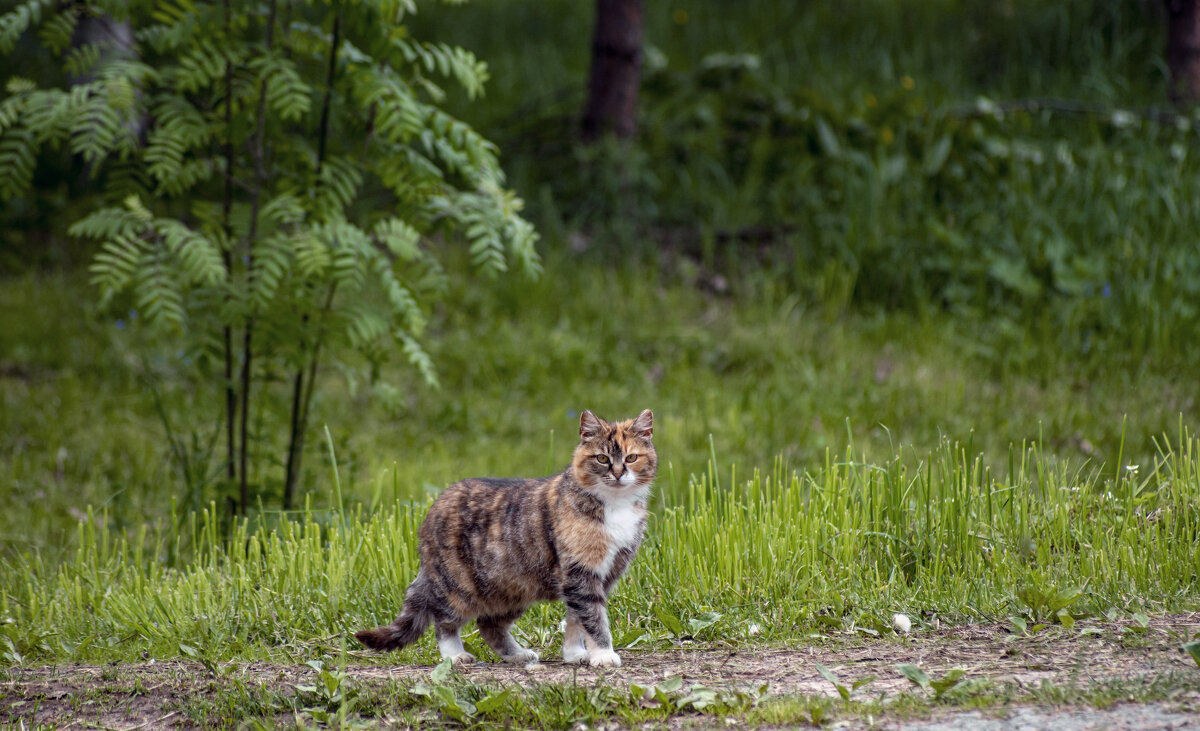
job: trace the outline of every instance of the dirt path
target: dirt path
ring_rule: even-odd
[[[1142,682],[1163,676],[1196,674],[1195,688],[1168,705],[1116,706],[1105,711],[1052,712],[1012,708],[1009,721],[972,711],[906,723],[891,721],[885,726],[931,730],[969,722],[970,727],[1004,729],[1048,725],[1061,729],[1157,727],[1198,728],[1187,708],[1200,709],[1200,669],[1178,648],[1183,640],[1200,635],[1200,613],[1155,617],[1147,630],[1120,623],[1081,624],[1070,630],[1054,626],[1032,636],[1018,637],[995,624],[941,628],[902,638],[878,639],[839,635],[814,646],[791,648],[683,648],[662,652],[623,651],[625,667],[604,672],[550,661],[526,668],[484,663],[461,669],[464,676],[477,683],[580,683],[653,684],[671,676],[712,687],[757,687],[766,682],[771,696],[837,694],[832,685],[817,673],[816,662],[834,671],[845,685],[866,677],[877,678],[862,691],[872,697],[893,696],[914,687],[892,666],[912,662],[936,678],[954,667],[964,670],[968,679],[1008,683],[1020,688],[1035,688],[1044,683],[1086,689],[1116,682]],[[223,682],[263,683],[284,689],[295,683],[312,683],[313,670],[305,666],[252,663],[235,663],[223,670],[224,679],[214,681],[200,664],[173,661],[109,666],[69,665],[9,668],[0,677],[0,721],[127,729],[171,726],[189,722],[181,708],[188,698],[221,693]],[[345,669],[352,681],[363,683],[428,677],[429,667],[352,664]],[[364,662],[379,662],[379,657],[363,654]]]

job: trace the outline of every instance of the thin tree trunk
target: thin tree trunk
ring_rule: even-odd
[[[1167,18],[1167,60],[1171,75],[1170,90],[1172,100],[1177,104],[1188,105],[1200,102],[1200,0],[1166,0]]]
[[[318,183],[326,153],[329,120],[330,116],[332,89],[336,72],[338,56],[338,48],[340,44],[343,18],[343,5],[339,2],[333,26],[332,41],[327,69],[326,84],[326,89],[322,105],[318,131],[318,148],[317,167]]]
[[[596,18],[592,49],[592,59],[588,88],[588,96],[582,120],[582,134],[585,141],[593,141],[609,131],[622,139],[632,137],[636,132],[636,111],[642,54],[645,0],[596,0]]]
[[[253,277],[254,248],[257,232],[262,193],[269,182],[266,166],[265,151],[266,85],[265,79],[260,85],[258,106],[256,112],[257,125],[251,151],[255,169],[255,182],[251,196],[251,208],[245,255],[249,276]],[[239,495],[243,515],[248,511],[249,499],[247,466],[248,444],[248,417],[252,376],[252,341],[254,326],[254,316],[247,317],[243,341],[243,357],[241,377],[241,395],[242,405],[240,429],[241,433],[240,458],[240,484]],[[272,50],[277,13],[277,0],[271,0],[266,28],[265,47],[268,53]]]
[[[227,248],[232,246],[232,213],[234,148],[232,136],[232,117],[233,69],[231,60],[227,56],[225,79],[225,147],[224,151],[226,168],[223,204],[223,226]],[[233,376],[233,351],[232,328],[228,324],[223,327],[226,429],[227,445],[226,473],[230,486],[236,481],[235,436],[236,400]],[[231,30],[231,11],[230,0],[224,0],[224,29],[228,38]],[[223,250],[223,258],[228,278],[233,277],[231,248]]]
[[[308,419],[308,407],[311,400],[320,348],[320,341],[324,334],[319,331],[313,345],[307,383],[305,379],[304,364],[298,367],[294,376],[291,419],[291,429],[285,475],[283,506],[285,511],[291,508],[303,458],[303,450]],[[332,93],[337,64],[343,16],[343,5],[339,1],[334,21],[326,81],[326,87],[318,127],[317,184],[320,187],[320,176],[326,154]],[[324,315],[331,306],[334,289],[331,285],[322,314],[322,329],[324,322]],[[303,326],[307,325],[309,319],[307,313],[302,318]]]
[[[287,476],[284,495],[284,510],[290,510],[294,497],[294,488],[300,472],[311,403],[315,389],[315,379],[324,332],[326,317],[331,308],[333,298],[336,291],[336,283],[332,283],[328,291],[326,301],[322,310],[317,332],[308,365],[307,374],[302,368],[297,370],[294,383],[291,440],[289,445]]]
[[[251,382],[253,320],[247,322],[243,340],[243,360],[241,372],[241,395],[240,434],[241,440],[239,458],[240,479],[239,486],[239,501],[241,514],[245,515],[248,511],[250,501],[248,483],[248,416],[250,403],[249,399]]]
[[[304,390],[304,369],[303,365],[297,368],[294,376],[290,425],[290,434],[282,502],[282,508],[285,512],[291,509],[299,473],[303,447],[305,425],[301,425],[301,415]]]

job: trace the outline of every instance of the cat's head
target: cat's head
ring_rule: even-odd
[[[635,419],[618,422],[608,422],[585,410],[580,418],[580,442],[575,451],[572,466],[576,480],[585,488],[613,497],[645,490],[655,479],[657,467],[657,454],[652,441],[653,415],[647,408]]]

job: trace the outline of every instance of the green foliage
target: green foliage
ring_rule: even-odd
[[[1180,649],[1191,657],[1199,669],[1200,667],[1200,641],[1193,641],[1182,644]]]
[[[623,240],[646,233],[722,272],[766,263],[810,298],[832,302],[1006,319],[1014,332],[1029,322],[1059,334],[1064,347],[1080,352],[1096,346],[1124,358],[1189,349],[1200,262],[1188,237],[1200,221],[1199,162],[1187,152],[1196,144],[1197,127],[1191,118],[1144,116],[1121,107],[1050,100],[1002,104],[984,98],[960,103],[932,103],[923,80],[906,76],[881,89],[838,99],[807,88],[774,85],[756,57],[713,53],[691,71],[650,70],[643,85],[643,116],[636,148],[564,149],[531,162],[524,185],[553,191],[554,211],[569,211],[547,225],[584,229]],[[986,344],[1003,354],[1007,342]],[[562,182],[562,169],[578,171]],[[1133,327],[1150,318],[1151,328]],[[627,228],[613,232],[614,219]]]
[[[838,3],[750,0],[733,6],[712,0],[648,9],[638,140],[628,145],[581,148],[574,144],[587,67],[588,12],[566,1],[514,2],[422,16],[420,26],[459,39],[477,38],[498,71],[487,106],[470,112],[504,146],[516,186],[526,194],[539,225],[592,248],[606,262],[612,250],[649,249],[690,257],[722,275],[765,267],[805,300],[836,308],[901,309],[983,323],[977,347],[1018,367],[1029,366],[1025,338],[1031,329],[1055,337],[1065,352],[1093,352],[1131,365],[1194,348],[1191,327],[1200,264],[1190,235],[1200,221],[1195,119],[1158,113],[1166,99],[1162,68],[1162,19],[1153,4],[1066,0],[1059,2],[972,3],[961,0]],[[541,22],[567,27],[501,50],[502,39]],[[928,45],[907,42],[916,32],[937,39]]]
[[[1056,622],[1068,627],[1073,626],[1075,619],[1087,616],[1086,613],[1076,616],[1069,611],[1069,607],[1084,597],[1084,587],[1062,587],[1046,586],[1035,573],[1027,585],[1018,590],[1017,597],[1024,608],[1030,622]]]
[[[437,106],[446,95],[430,78],[442,76],[474,98],[481,95],[488,68],[467,50],[414,40],[401,21],[416,5],[389,2],[318,7],[275,0],[261,7],[197,5],[190,1],[130,4],[98,0],[83,6],[30,2],[0,16],[0,52],[12,52],[17,38],[40,27],[39,41],[52,53],[64,52],[80,14],[127,22],[137,43],[128,49],[106,41],[76,46],[63,56],[63,69],[75,77],[65,89],[10,78],[0,110],[0,196],[11,198],[30,193],[38,149],[64,145],[86,165],[108,203],[74,223],[69,232],[100,244],[91,268],[103,305],[131,303],[146,328],[175,335],[196,361],[245,372],[236,387],[238,404],[227,412],[230,445],[235,411],[255,409],[252,384],[282,369],[296,371],[285,503],[289,499],[314,385],[320,356],[365,355],[370,380],[391,352],[399,351],[428,384],[436,382],[434,364],[422,345],[428,302],[446,288],[434,235],[461,235],[480,271],[492,277],[513,267],[529,275],[539,270],[534,229],[520,215],[522,201],[505,188],[494,145]],[[208,380],[216,393],[235,386],[219,375]],[[243,472],[242,510],[250,507]],[[248,437],[245,426],[240,435],[244,454]]]
[[[705,713],[718,713],[743,712],[756,705],[766,696],[768,685],[764,684],[755,689],[714,689],[698,684],[692,684],[687,691],[683,691],[683,679],[679,676],[674,676],[654,685],[644,686],[633,683],[629,686],[630,698],[637,707],[664,711],[671,715],[690,710]]]
[[[914,664],[905,663],[895,665],[895,669],[899,672],[913,684],[921,688],[927,693],[934,695],[935,700],[940,700],[944,694],[961,684],[965,675],[965,671],[955,668],[948,671],[942,676],[938,678],[932,678],[921,668]]]
[[[832,684],[844,702],[849,703],[852,694],[862,687],[874,681],[874,677],[861,678],[855,681],[848,687],[840,683],[838,677],[829,669],[820,663],[816,663],[816,667],[820,675],[826,680]]]

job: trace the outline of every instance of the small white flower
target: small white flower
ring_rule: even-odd
[[[1130,464],[1125,467],[1128,473],[1132,474],[1136,474],[1138,471],[1140,466],[1135,464]]]
[[[899,634],[906,634],[910,632],[911,628],[911,621],[905,614],[899,613],[895,613],[893,616],[893,629]]]
[[[751,637],[758,637],[761,633],[761,627],[756,623],[751,623],[747,629],[747,634]]]

